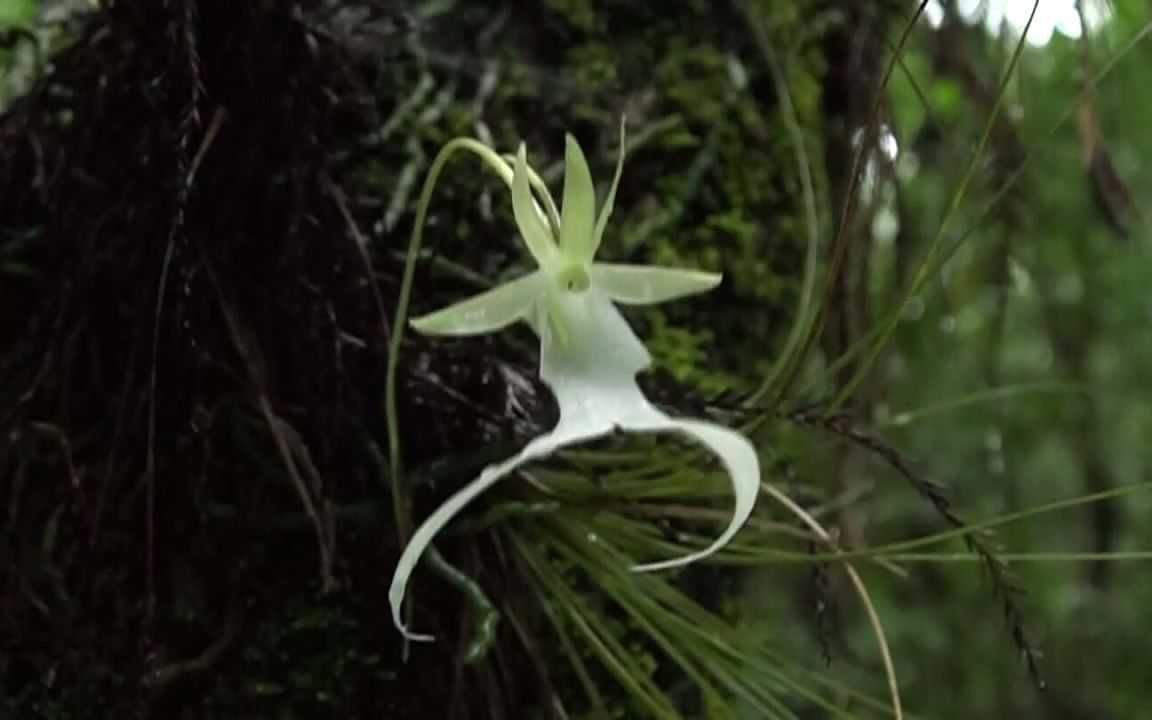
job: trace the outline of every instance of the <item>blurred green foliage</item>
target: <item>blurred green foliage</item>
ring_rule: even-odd
[[[0,5],[0,27],[29,25],[32,21],[38,4],[36,0],[5,0]]]
[[[909,563],[912,583],[882,579],[888,623],[909,707],[924,717],[1131,718],[1147,716],[1147,653],[1137,628],[1147,622],[1152,590],[1147,554],[1128,559],[1122,553],[1150,549],[1148,483],[1152,469],[1145,446],[1152,435],[1150,301],[1148,280],[1152,256],[1146,213],[1152,181],[1152,138],[1145,130],[1152,121],[1146,42],[1130,47],[1152,20],[1147,2],[1095,3],[1108,18],[1090,29],[1087,60],[1082,42],[1058,32],[1043,46],[1028,46],[1009,84],[1002,114],[1009,134],[995,133],[943,242],[948,254],[925,289],[914,297],[879,368],[882,396],[875,419],[890,439],[954,491],[956,502],[970,518],[1012,513],[1062,499],[1129,487],[1137,490],[1115,500],[1047,513],[997,529],[1004,552],[1025,554],[1014,566],[1025,588],[1049,686],[1043,695],[1029,688],[973,563]],[[948,202],[992,111],[973,79],[994,90],[1019,33],[1009,25],[994,34],[966,15],[952,29],[921,23],[888,92],[899,151],[879,212],[897,220],[897,233],[876,235],[873,290],[887,312],[910,279],[900,268],[916,267],[948,211]],[[929,516],[912,497],[889,488],[888,474],[867,471],[877,484],[863,507],[872,544],[923,533]],[[1097,196],[1100,179],[1084,162],[1086,142],[1076,119],[1089,111],[1100,125],[1100,144],[1130,198],[1128,238],[1113,230]],[[1082,102],[1082,81],[1107,70],[1107,74]],[[1103,553],[1083,562],[1062,553]],[[1104,193],[1125,194],[1105,182]]]

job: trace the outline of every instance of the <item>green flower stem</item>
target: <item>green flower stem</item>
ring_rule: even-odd
[[[387,420],[391,486],[396,524],[401,547],[406,543],[410,532],[410,517],[407,493],[402,480],[402,459],[399,434],[399,423],[396,393],[396,382],[400,351],[407,323],[415,268],[423,238],[423,232],[433,192],[439,177],[448,160],[459,150],[471,151],[490,167],[510,188],[513,181],[512,169],[499,155],[483,144],[470,138],[456,138],[446,144],[435,157],[421,190],[416,209],[411,236],[405,258],[405,266],[391,330],[385,388],[385,411]],[[549,221],[559,226],[559,214],[546,191],[541,194]],[[533,170],[529,178],[533,187],[544,188],[543,182]]]

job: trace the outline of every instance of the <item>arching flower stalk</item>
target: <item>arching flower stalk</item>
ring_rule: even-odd
[[[619,160],[605,203],[597,215],[593,182],[583,151],[571,136],[566,137],[565,172],[561,214],[537,173],[528,166],[524,143],[511,160],[472,140],[458,140],[459,145],[478,154],[509,183],[517,226],[538,269],[486,292],[411,321],[416,331],[437,335],[466,336],[493,332],[523,319],[541,339],[540,374],[559,402],[559,421],[552,430],[532,440],[516,455],[485,468],[478,477],[446,500],[412,535],[398,562],[388,595],[395,624],[409,640],[431,640],[430,636],[410,633],[402,622],[401,608],[409,578],[419,558],[442,528],[473,499],[529,461],[541,459],[565,447],[608,435],[614,431],[678,433],[696,440],[718,456],[731,479],[735,496],[734,513],[725,531],[707,548],[673,559],[638,565],[633,570],[647,571],[678,567],[705,558],[727,544],[751,515],[759,487],[760,471],[756,451],[744,435],[707,421],[669,417],[646,398],[636,382],[637,373],[650,367],[651,356],[614,304],[649,305],[708,291],[718,285],[722,276],[698,271],[653,266],[601,263],[593,261],[612,210],[624,160],[624,132],[622,124]],[[532,196],[535,188],[543,206]]]

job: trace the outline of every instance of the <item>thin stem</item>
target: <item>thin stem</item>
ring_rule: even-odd
[[[388,430],[391,487],[398,535],[401,545],[406,544],[410,530],[408,500],[402,480],[403,473],[396,392],[396,380],[399,363],[399,356],[407,321],[416,264],[423,239],[423,230],[435,185],[446,163],[457,150],[465,150],[474,153],[502,178],[510,188],[513,178],[513,170],[500,155],[479,141],[469,138],[456,138],[446,143],[434,159],[419,196],[392,327],[386,373],[385,408]],[[545,188],[543,194],[547,217],[551,223],[557,214],[555,206]],[[534,186],[543,184],[533,170],[530,175],[530,181]],[[558,226],[559,220],[557,216],[554,221]]]
[[[844,567],[859,596],[867,614],[878,643],[888,683],[895,720],[902,720],[903,714],[895,668],[881,621],[865,585],[852,565],[845,561]],[[763,482],[761,486],[762,490],[794,514],[837,553],[839,549],[831,536],[822,525],[784,493],[769,483]]]
[[[738,0],[737,4],[751,30],[770,71],[777,96],[782,118],[791,140],[801,185],[803,203],[808,233],[804,272],[796,316],[782,352],[759,387],[746,401],[750,404],[758,404],[768,395],[777,391],[782,377],[802,359],[804,342],[815,319],[814,309],[820,244],[819,240],[820,228],[810,164],[806,152],[804,135],[791,98],[786,77],[767,35],[746,2]]]

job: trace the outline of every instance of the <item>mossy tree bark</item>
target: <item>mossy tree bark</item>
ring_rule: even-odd
[[[3,708],[15,717],[520,717],[582,702],[576,675],[538,666],[555,642],[508,545],[484,536],[443,544],[446,555],[480,583],[506,614],[494,651],[474,666],[459,659],[473,622],[467,601],[442,581],[421,574],[413,592],[419,620],[449,641],[415,650],[407,664],[385,608],[385,588],[397,551],[386,472],[383,385],[389,328],[416,190],[433,152],[452,135],[474,134],[507,149],[523,138],[542,167],[560,162],[565,131],[593,150],[594,171],[612,167],[618,115],[627,114],[632,142],[606,258],[691,266],[726,273],[723,288],[705,299],[634,315],[658,362],[647,386],[674,406],[696,396],[749,389],[770,364],[799,289],[805,229],[793,152],[770,73],[748,23],[761,23],[781,60],[818,181],[827,132],[840,155],[858,113],[826,98],[852,84],[835,43],[846,16],[828,0],[724,2],[641,3],[556,0],[420,3],[404,14],[367,2],[175,0],[105,3],[66,22],[51,64],[0,116],[0,503],[4,507],[0,625]],[[550,422],[524,332],[494,339],[439,343],[412,336],[402,350],[400,432],[418,517],[488,460]],[[503,194],[490,177],[462,162],[439,190],[429,229],[433,257],[420,265],[415,307],[429,309],[513,270],[519,259]]]

